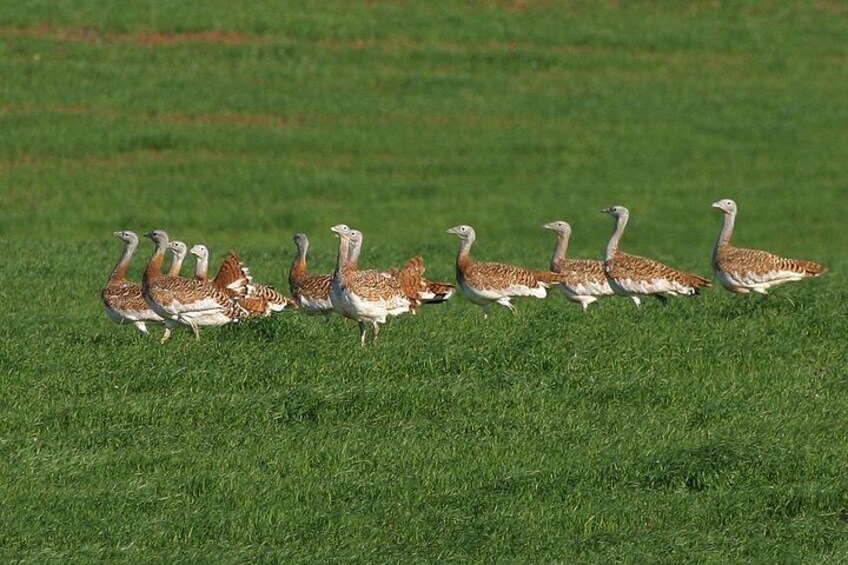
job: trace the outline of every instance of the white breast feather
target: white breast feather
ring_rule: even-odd
[[[536,287],[530,287],[523,285],[514,285],[501,289],[481,289],[467,284],[466,280],[462,280],[460,284],[463,294],[469,301],[479,305],[484,305],[497,300],[504,298],[516,296],[533,296],[539,298],[544,298],[547,293],[546,289],[541,283]]]
[[[792,271],[770,271],[766,273],[758,273],[749,271],[744,273],[733,272],[727,274],[740,285],[751,287],[766,285],[771,286],[775,284],[792,281],[797,281],[805,278],[802,274]]]
[[[308,314],[318,314],[333,310],[333,306],[330,299],[314,299],[303,296],[300,301],[300,308],[304,310]]]
[[[596,282],[573,284],[567,284],[561,283],[557,286],[567,295],[570,294],[582,296],[597,296],[610,295],[614,293],[611,287],[605,280],[601,282]]]

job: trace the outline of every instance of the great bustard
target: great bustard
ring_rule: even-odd
[[[408,289],[420,284],[422,270],[417,262],[412,261],[395,276],[390,276],[383,272],[372,270],[355,270],[350,268],[350,239],[352,230],[344,224],[339,224],[330,229],[339,236],[339,249],[331,286],[330,296],[334,309],[345,317],[356,320],[359,324],[361,345],[365,346],[367,327],[372,325],[375,340],[379,334],[379,325],[385,323],[388,316],[398,316],[411,310],[413,302],[409,297]]]
[[[222,325],[236,321],[244,315],[244,311],[238,303],[210,282],[191,278],[175,277],[161,274],[161,270],[165,251],[168,245],[168,234],[161,230],[156,230],[145,235],[157,245],[149,261],[142,280],[142,293],[149,306],[164,319],[166,326],[171,329],[176,324],[186,325],[192,329],[196,338],[199,338],[199,326]],[[168,340],[169,332],[162,341]]]
[[[446,231],[459,237],[459,243],[456,262],[456,274],[458,284],[464,296],[474,304],[481,306],[484,319],[488,316],[488,307],[493,303],[503,305],[515,313],[516,309],[511,303],[511,299],[515,297],[531,296],[543,299],[547,294],[546,289],[560,280],[560,276],[552,272],[530,270],[517,266],[493,262],[481,262],[472,260],[470,254],[471,248],[476,239],[476,231],[469,225],[458,225]]]
[[[731,199],[722,199],[711,205],[724,213],[724,222],[715,247],[712,259],[713,268],[718,279],[727,290],[738,293],[754,292],[766,295],[770,287],[788,282],[819,276],[827,272],[827,268],[820,264],[810,261],[784,258],[765,251],[733,247],[730,243],[733,232],[738,205]]]
[[[163,324],[163,318],[153,311],[143,298],[141,284],[128,281],[127,276],[129,264],[132,257],[137,249],[139,241],[138,237],[133,231],[118,231],[113,233],[117,238],[124,242],[124,248],[119,260],[112,272],[107,283],[101,290],[101,298],[108,318],[117,324],[131,324],[144,334],[150,334],[146,325],[150,323]]]
[[[543,225],[544,228],[554,231],[557,239],[550,265],[550,270],[562,276],[557,286],[568,300],[581,304],[584,310],[601,297],[613,295],[614,293],[607,280],[603,270],[603,261],[588,259],[573,259],[566,256],[572,230],[570,224],[564,221],[556,221]]]
[[[238,269],[246,285],[246,290],[243,296],[238,296],[240,305],[251,317],[265,317],[289,307],[296,306],[294,302],[277,291],[274,287],[254,282],[249,270],[243,263],[235,252],[231,251],[225,258],[217,275],[212,281],[217,287],[229,294],[230,289],[219,281],[227,281],[227,285],[232,285],[232,277],[228,273],[234,269]],[[208,280],[209,250],[205,245],[199,244],[191,247],[191,252],[197,259],[195,278],[202,280]]]
[[[629,218],[629,210],[622,206],[616,206],[602,210],[602,212],[612,215],[616,221],[614,230],[607,247],[603,266],[610,285],[616,294],[630,297],[638,307],[641,303],[640,297],[653,296],[666,305],[668,296],[689,296],[699,294],[701,287],[711,287],[710,281],[700,276],[680,271],[654,260],[626,253],[619,250],[619,243]]]
[[[330,297],[330,288],[333,274],[315,274],[307,272],[307,253],[309,245],[309,241],[306,234],[298,233],[294,235],[293,240],[297,248],[297,252],[291,267],[288,278],[292,297],[297,304],[300,312],[309,315],[330,315],[333,311],[333,306]]]

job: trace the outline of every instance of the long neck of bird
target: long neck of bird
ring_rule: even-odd
[[[736,213],[734,212],[724,213],[724,219],[723,226],[719,235],[716,246],[717,248],[729,244],[733,233],[735,222]]]
[[[155,250],[148,263],[143,276],[143,282],[154,280],[162,276],[162,272],[161,271],[164,260],[166,246],[157,242]]]
[[[359,240],[350,245],[348,255],[346,269],[349,271],[354,271],[358,270],[358,261],[360,254],[362,246],[362,242],[363,241]]]
[[[131,259],[137,247],[137,244],[132,242],[126,242],[123,252],[118,261],[109,278],[110,282],[126,280],[126,276],[128,271],[128,267]]]
[[[179,276],[185,257],[185,255],[178,252],[174,252],[171,264],[168,272],[168,276],[172,276],[174,277]]]
[[[460,239],[458,247],[456,266],[458,271],[463,269],[471,262],[470,250],[475,240],[474,236],[467,239]]]
[[[308,247],[308,242],[304,241],[297,243],[297,253],[291,268],[291,274],[294,276],[298,276],[306,272],[307,266],[306,258]]]
[[[713,253],[713,263],[715,264],[720,250],[725,246],[729,245],[732,235],[735,223],[736,212],[729,212],[724,214],[724,218],[723,225],[718,237]]]
[[[551,261],[551,270],[555,269],[559,262],[565,259],[569,240],[569,234],[557,231],[556,234],[556,246]]]
[[[349,243],[348,239],[344,237],[339,237],[339,246],[336,265],[334,272],[334,279],[344,283],[344,273],[346,268],[349,255]]]
[[[618,251],[619,242],[623,234],[626,225],[628,221],[628,215],[620,215],[616,217],[616,224],[613,233],[610,238],[606,251],[605,260],[609,261],[615,256]]]
[[[197,256],[195,272],[195,278],[199,279],[204,280],[208,279],[208,254],[207,254]]]

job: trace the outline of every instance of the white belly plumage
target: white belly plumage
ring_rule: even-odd
[[[117,309],[104,305],[107,317],[114,322],[119,324],[123,323],[146,322],[162,322],[162,317],[151,309],[141,310],[127,310]]]
[[[485,305],[505,298],[521,296],[533,296],[538,298],[542,298],[546,297],[547,292],[544,286],[530,287],[523,285],[514,285],[500,289],[480,289],[470,285],[463,279],[459,279],[460,287],[465,298],[477,305]]]
[[[608,280],[612,289],[618,294],[627,296],[640,295],[668,294],[671,295],[690,295],[695,293],[695,289],[667,279],[660,278],[648,280],[618,279],[609,278]]]
[[[224,325],[232,321],[226,314],[226,307],[211,298],[205,298],[198,301],[184,304],[176,300],[167,305],[163,305],[162,309],[168,314],[168,318],[186,325],[199,326],[207,326]]]
[[[571,284],[559,283],[558,287],[563,294],[571,300],[575,300],[579,297],[590,297],[607,296],[615,293],[607,281],[597,282]]]
[[[744,273],[732,272],[716,271],[716,276],[724,287],[733,291],[745,293],[751,291],[764,293],[772,286],[788,282],[801,280],[805,277],[798,272],[788,271],[771,271],[764,273],[758,273],[749,271]]]
[[[315,299],[302,296],[300,300],[299,308],[306,314],[311,315],[327,314],[333,311],[333,306],[332,302],[329,298],[325,299]]]
[[[333,308],[341,314],[347,317],[362,321],[369,321],[381,323],[385,323],[387,316],[396,316],[408,312],[411,304],[409,300],[399,295],[388,300],[372,300],[364,299],[348,289],[333,285],[330,295]]]

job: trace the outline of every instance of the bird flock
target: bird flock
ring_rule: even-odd
[[[492,304],[498,304],[516,312],[512,299],[527,296],[545,298],[548,289],[555,285],[569,301],[580,304],[584,309],[601,298],[616,295],[630,298],[639,307],[643,297],[655,297],[666,307],[670,296],[693,296],[712,283],[706,278],[672,268],[660,262],[622,251],[619,246],[630,215],[628,209],[620,205],[602,210],[616,220],[603,260],[573,259],[566,256],[572,227],[565,221],[555,221],[542,226],[556,233],[556,245],[548,270],[533,270],[505,263],[476,261],[470,256],[477,232],[469,225],[458,225],[446,231],[459,239],[455,284],[426,280],[423,257],[414,257],[400,268],[359,270],[358,261],[363,243],[363,233],[342,223],[330,229],[340,239],[334,272],[315,275],[307,270],[308,237],[300,232],[293,237],[297,251],[288,278],[292,299],[283,295],[271,286],[257,283],[235,251],[225,256],[214,278],[209,278],[209,250],[203,245],[188,246],[182,241],[170,240],[167,233],[157,229],[145,235],[156,245],[139,284],[127,279],[128,266],[139,245],[139,237],[132,231],[113,232],[124,244],[123,252],[100,295],[108,318],[119,324],[131,324],[146,335],[150,324],[165,326],[161,341],[167,341],[177,326],[189,327],[198,339],[200,327],[225,325],[256,317],[265,317],[290,309],[312,316],[327,316],[337,313],[358,323],[361,346],[366,344],[369,327],[375,341],[388,317],[417,313],[423,305],[443,303],[455,295],[457,285],[465,298],[480,307],[485,319]],[[723,213],[723,223],[711,260],[716,279],[730,292],[767,294],[772,286],[824,274],[828,269],[816,262],[784,258],[765,251],[732,247],[731,242],[738,207],[733,200],[723,199],[711,204]],[[194,277],[181,276],[182,265],[189,253],[197,259]],[[173,255],[167,272],[162,272],[167,251]]]

